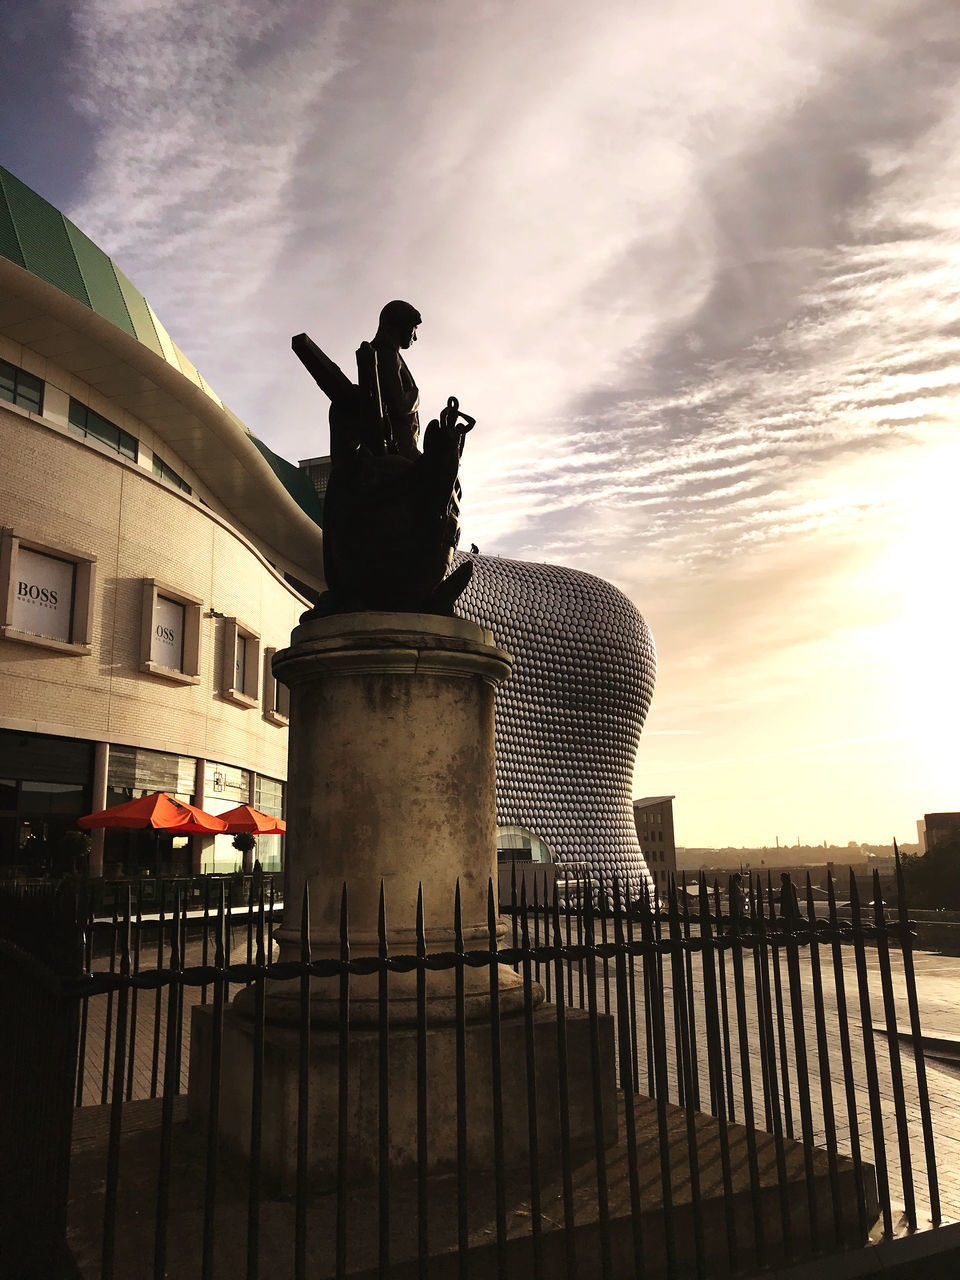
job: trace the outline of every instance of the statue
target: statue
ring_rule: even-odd
[[[356,386],[304,333],[292,338],[292,349],[330,400],[331,470],[324,503],[324,569],[328,590],[302,619],[367,610],[448,614],[473,573],[469,561],[447,576],[459,535],[459,462],[466,433],[474,427],[474,419],[461,412],[455,396],[425,430],[422,453],[419,447],[419,391],[401,353],[414,342],[421,315],[409,303],[393,300],[382,309],[376,337],[357,350],[358,380]]]
[[[381,311],[377,333],[370,345],[376,354],[376,367],[388,440],[398,454],[412,459],[416,458],[419,432],[419,391],[400,352],[417,340],[416,329],[422,321],[419,313],[409,303],[394,301],[387,304]]]

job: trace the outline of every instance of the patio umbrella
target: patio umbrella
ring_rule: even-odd
[[[248,833],[255,834],[285,834],[286,825],[284,820],[263,813],[248,805],[240,805],[218,816],[224,824],[224,831],[229,834]]]
[[[220,819],[195,806],[177,800],[163,792],[156,792],[77,819],[77,825],[84,830],[104,828],[133,829],[151,829],[154,833],[154,850],[158,876],[160,873],[160,832],[167,832],[179,834],[212,834],[224,832],[224,825]]]
[[[104,828],[137,829],[150,829],[188,834],[224,833],[225,828],[221,819],[207,813],[195,806],[177,800],[159,791],[77,819],[77,825],[84,830]]]

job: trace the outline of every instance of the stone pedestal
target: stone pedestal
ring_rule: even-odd
[[[492,635],[469,621],[425,615],[362,613],[309,621],[294,630],[290,647],[274,656],[274,672],[291,690],[284,917],[277,935],[280,960],[300,960],[303,889],[309,898],[311,958],[339,958],[341,891],[347,883],[350,957],[377,955],[380,893],[383,885],[388,952],[415,955],[418,892],[422,889],[427,952],[454,951],[454,895],[459,881],[463,940],[466,950],[489,947],[488,884],[496,872],[496,813],[494,743],[494,693],[511,671],[511,657],[492,643]],[[414,1020],[415,975],[390,974],[390,1021],[395,1025]],[[373,1022],[377,1015],[377,978],[351,978],[351,1023]],[[452,971],[428,974],[430,1020],[453,1018]],[[338,983],[315,979],[311,1015],[321,1026],[338,1018]],[[467,969],[467,1018],[480,1016],[489,1004],[487,971]],[[286,993],[271,989],[268,1021],[294,1021],[299,1015],[299,988],[294,983]],[[501,1006],[504,1012],[519,1006],[522,994],[516,973],[500,967]],[[249,1000],[240,1000],[238,1008],[249,1013]]]
[[[467,952],[490,949],[489,885],[496,872],[494,693],[511,669],[511,657],[492,643],[492,635],[467,620],[419,615],[366,613],[312,620],[294,630],[290,647],[274,656],[274,672],[291,690],[284,918],[277,935],[280,962],[301,960],[304,892],[309,905],[309,941],[312,960],[340,958],[342,888],[347,885],[347,932],[351,960],[378,955],[382,885],[388,954],[416,955],[418,895],[422,892],[426,953],[455,951],[454,895],[460,886],[462,944]],[[522,978],[501,964],[498,982],[509,1163],[526,1158],[526,1055],[536,1052],[538,1111],[544,1157],[549,1164],[558,1140],[556,1013],[542,1007],[543,989],[533,982],[534,1045],[528,1044]],[[290,1186],[296,1159],[301,999],[300,979],[268,981],[265,1006],[263,1135],[265,1168],[282,1186]],[[352,1181],[372,1178],[379,1158],[380,1008],[378,973],[349,975],[348,1122]],[[456,974],[452,967],[426,973],[428,1165],[431,1172],[449,1169],[456,1158]],[[321,1184],[335,1173],[339,1080],[340,979],[311,977],[309,1170]],[[389,1145],[392,1174],[417,1162],[417,1010],[415,973],[388,973],[386,1019],[389,1029]],[[489,965],[464,969],[465,1076],[470,1105],[468,1140],[471,1165],[491,1166],[492,1098]],[[238,1154],[248,1153],[255,1039],[253,987],[240,992],[224,1019],[220,1112],[223,1141]],[[593,1079],[589,1021],[571,1010],[566,1054],[575,1142],[592,1142],[594,1092],[603,1093],[609,1143],[617,1139],[612,1018],[600,1017],[600,1080]],[[193,1015],[190,1072],[191,1109],[202,1114],[210,1095],[211,1011],[197,1008]],[[499,942],[506,931],[493,917]]]

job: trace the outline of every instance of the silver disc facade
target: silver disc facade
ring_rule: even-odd
[[[473,578],[457,604],[457,612],[493,631],[495,640],[514,656],[514,673],[496,693],[497,820],[500,827],[519,826],[544,840],[558,864],[584,863],[610,883],[615,874],[638,889],[642,878],[652,884],[636,834],[632,806],[633,770],[641,732],[653,693],[657,659],[652,636],[637,608],[615,587],[594,575],[558,566],[458,553],[456,562],[473,561]]]

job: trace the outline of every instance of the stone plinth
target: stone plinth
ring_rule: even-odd
[[[290,647],[274,657],[274,671],[291,689],[284,921],[277,934],[280,963],[301,960],[303,894],[309,903],[309,944],[313,961],[340,959],[342,887],[347,886],[347,934],[351,960],[379,955],[381,885],[388,954],[416,955],[418,898],[422,894],[426,954],[456,950],[454,902],[459,883],[463,945],[467,952],[490,949],[489,889],[496,867],[494,692],[510,671],[511,659],[473,622],[432,616],[368,613],[314,620],[295,629]],[[340,1077],[340,1012],[347,1013],[349,1084],[346,1108],[352,1179],[369,1180],[378,1170],[380,1124],[380,1028],[384,1015],[388,1024],[389,1160],[391,1177],[417,1165],[417,973],[390,971],[385,1009],[380,1005],[378,972],[349,976],[348,1012],[340,1010],[340,976],[311,976],[308,1162],[311,1178],[322,1184],[335,1176]],[[527,1144],[526,1079],[528,1052],[536,1051],[537,1111],[546,1168],[555,1162],[559,1137],[556,1013],[542,1008],[543,989],[532,982],[533,1045],[528,1044],[522,978],[501,964],[497,971],[508,1159],[521,1158]],[[299,978],[267,980],[265,993],[263,1156],[267,1175],[286,1189],[295,1177],[300,1069],[301,985]],[[427,1164],[430,1173],[451,1169],[457,1151],[455,969],[427,970],[423,1024],[426,1036]],[[490,965],[465,966],[463,1008],[470,1167],[493,1165]],[[223,1023],[220,1119],[224,1146],[241,1156],[249,1154],[255,1037],[254,987],[239,992]],[[600,1078],[593,1079],[589,1020],[571,1011],[566,1052],[574,1143],[593,1143],[594,1094],[604,1097],[606,1143],[617,1141],[613,1018],[600,1016]],[[208,1009],[193,1014],[190,1067],[191,1108],[202,1116],[210,1097],[212,1023]],[[495,942],[506,933],[493,916]]]
[[[274,656],[274,672],[291,690],[284,918],[277,935],[280,960],[300,960],[303,889],[309,897],[311,958],[339,958],[341,890],[347,883],[350,957],[377,955],[380,890],[383,885],[388,950],[392,954],[415,955],[418,890],[422,887],[427,952],[454,951],[454,892],[460,884],[463,941],[466,950],[489,947],[488,884],[496,872],[494,689],[510,674],[511,657],[492,643],[492,634],[463,619],[391,613],[360,613],[313,620],[294,629],[290,647]],[[391,1023],[413,1021],[415,980],[413,974],[390,976]],[[430,1022],[453,1017],[452,973],[429,974]],[[377,978],[351,981],[351,1022],[376,1020]],[[487,970],[467,969],[466,1016],[480,1017],[489,1004]],[[337,981],[313,983],[313,1017],[320,1025],[337,1018]],[[299,990],[292,983],[285,996],[272,985],[267,1016],[272,1022],[298,1018]],[[513,970],[500,968],[501,1005],[505,1013],[520,1004],[519,980]]]
[[[536,1066],[535,1087],[539,1158],[544,1170],[557,1168],[560,1158],[560,1108],[557,1062],[557,1017],[555,1007],[542,1004],[534,1016],[532,1041],[529,1045],[523,1017],[507,1017],[501,1024],[501,1068],[505,1158],[509,1166],[523,1165],[528,1158],[527,1053],[532,1052]],[[300,1040],[296,1027],[268,1027],[264,1045],[262,1167],[274,1190],[291,1195],[296,1187]],[[589,1016],[581,1010],[566,1010],[565,1057],[569,1085],[568,1114],[572,1149],[594,1151],[594,1088],[603,1098],[605,1147],[618,1141],[613,1018],[599,1019],[599,1079],[592,1079]],[[349,1121],[348,1181],[353,1185],[375,1183],[379,1167],[380,1038],[376,1030],[352,1031],[349,1040],[347,1106]],[[311,1185],[319,1191],[336,1185],[338,1165],[339,1039],[336,1029],[313,1031],[310,1046],[307,1164]],[[427,1031],[427,1167],[431,1175],[455,1171],[457,1143],[456,1048],[452,1027],[443,1023]],[[388,1033],[388,1098],[390,1174],[416,1173],[417,1165],[417,1039],[415,1029],[406,1027]],[[494,1168],[492,1054],[489,1022],[482,1020],[466,1024],[465,1059],[467,1164],[472,1176]],[[249,1020],[228,1009],[224,1021],[221,1114],[226,1147],[242,1157],[249,1158],[254,1031]],[[200,1121],[208,1103],[212,1006],[195,1006],[191,1023],[190,1113]]]

